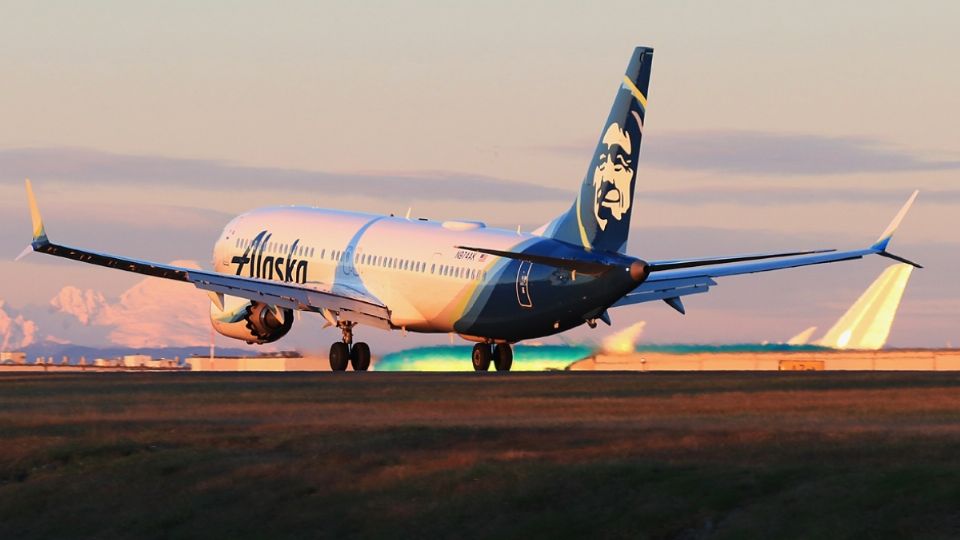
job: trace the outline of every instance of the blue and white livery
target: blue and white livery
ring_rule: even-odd
[[[600,320],[610,324],[609,308],[661,299],[683,314],[682,296],[706,292],[720,277],[862,258],[873,253],[913,264],[887,252],[888,242],[917,194],[913,194],[880,239],[867,248],[846,251],[826,250],[786,252],[685,260],[647,261],[625,254],[634,197],[646,111],[653,49],[641,47],[634,51],[584,178],[568,211],[530,234],[492,228],[476,221],[433,221],[304,207],[261,208],[238,216],[228,223],[214,247],[214,271],[200,271],[55,244],[47,236],[28,179],[27,188],[33,224],[33,241],[29,250],[157,277],[188,282],[207,292],[211,299],[211,324],[221,334],[255,344],[277,341],[291,329],[295,310],[316,312],[342,331],[342,340],[331,345],[330,364],[334,370],[369,368],[370,346],[352,339],[355,326],[429,333],[455,333],[475,343],[472,358],[475,370],[510,370],[513,342],[555,334],[586,323],[592,327]]]

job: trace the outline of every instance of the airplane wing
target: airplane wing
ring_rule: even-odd
[[[341,317],[359,323],[382,328],[390,329],[390,310],[377,300],[344,286],[331,287],[323,284],[313,284],[306,286],[230,275],[175,266],[92,251],[53,243],[48,238],[35,199],[30,181],[26,180],[33,230],[33,242],[17,258],[21,258],[31,250],[78,261],[150,276],[191,283],[199,289],[210,292],[215,303],[217,296],[222,306],[222,295],[226,294],[291,309],[318,312],[326,310],[341,312]]]
[[[918,264],[888,252],[887,247],[895,231],[918,195],[916,190],[907,201],[878,240],[868,248],[844,251],[826,250],[803,252],[745,255],[715,258],[662,261],[652,261],[647,264],[650,269],[649,277],[635,289],[616,302],[613,307],[635,304],[655,300],[663,300],[683,314],[684,310],[679,297],[687,295],[706,292],[712,286],[716,285],[714,278],[769,271],[857,259],[874,254],[886,257],[920,268]]]

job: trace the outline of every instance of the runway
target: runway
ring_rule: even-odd
[[[960,374],[823,372],[691,373],[584,372],[451,374],[349,373],[2,374],[0,387],[0,538],[90,537],[439,537],[572,538],[593,537],[952,537],[960,533],[957,503],[960,491]]]

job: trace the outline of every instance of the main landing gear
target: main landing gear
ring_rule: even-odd
[[[475,371],[488,371],[492,360],[497,371],[510,371],[513,359],[512,347],[508,344],[497,344],[492,347],[487,343],[478,343],[473,347],[472,356],[472,361]]]
[[[333,371],[345,371],[349,362],[354,371],[365,371],[369,369],[371,356],[369,345],[364,342],[353,343],[352,327],[356,324],[348,321],[344,321],[337,324],[343,335],[342,341],[333,343],[330,349],[329,358],[330,366]]]

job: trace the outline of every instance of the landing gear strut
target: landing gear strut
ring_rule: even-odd
[[[472,356],[472,361],[475,371],[488,371],[492,360],[497,371],[510,371],[512,366],[513,356],[512,349],[509,344],[498,344],[492,347],[487,343],[478,343],[473,347]]]
[[[369,346],[364,342],[353,343],[353,338],[352,329],[355,323],[348,321],[342,321],[336,325],[342,330],[342,341],[333,343],[330,349],[329,358],[330,366],[333,371],[345,371],[349,362],[355,371],[365,371],[369,369],[371,355]]]

